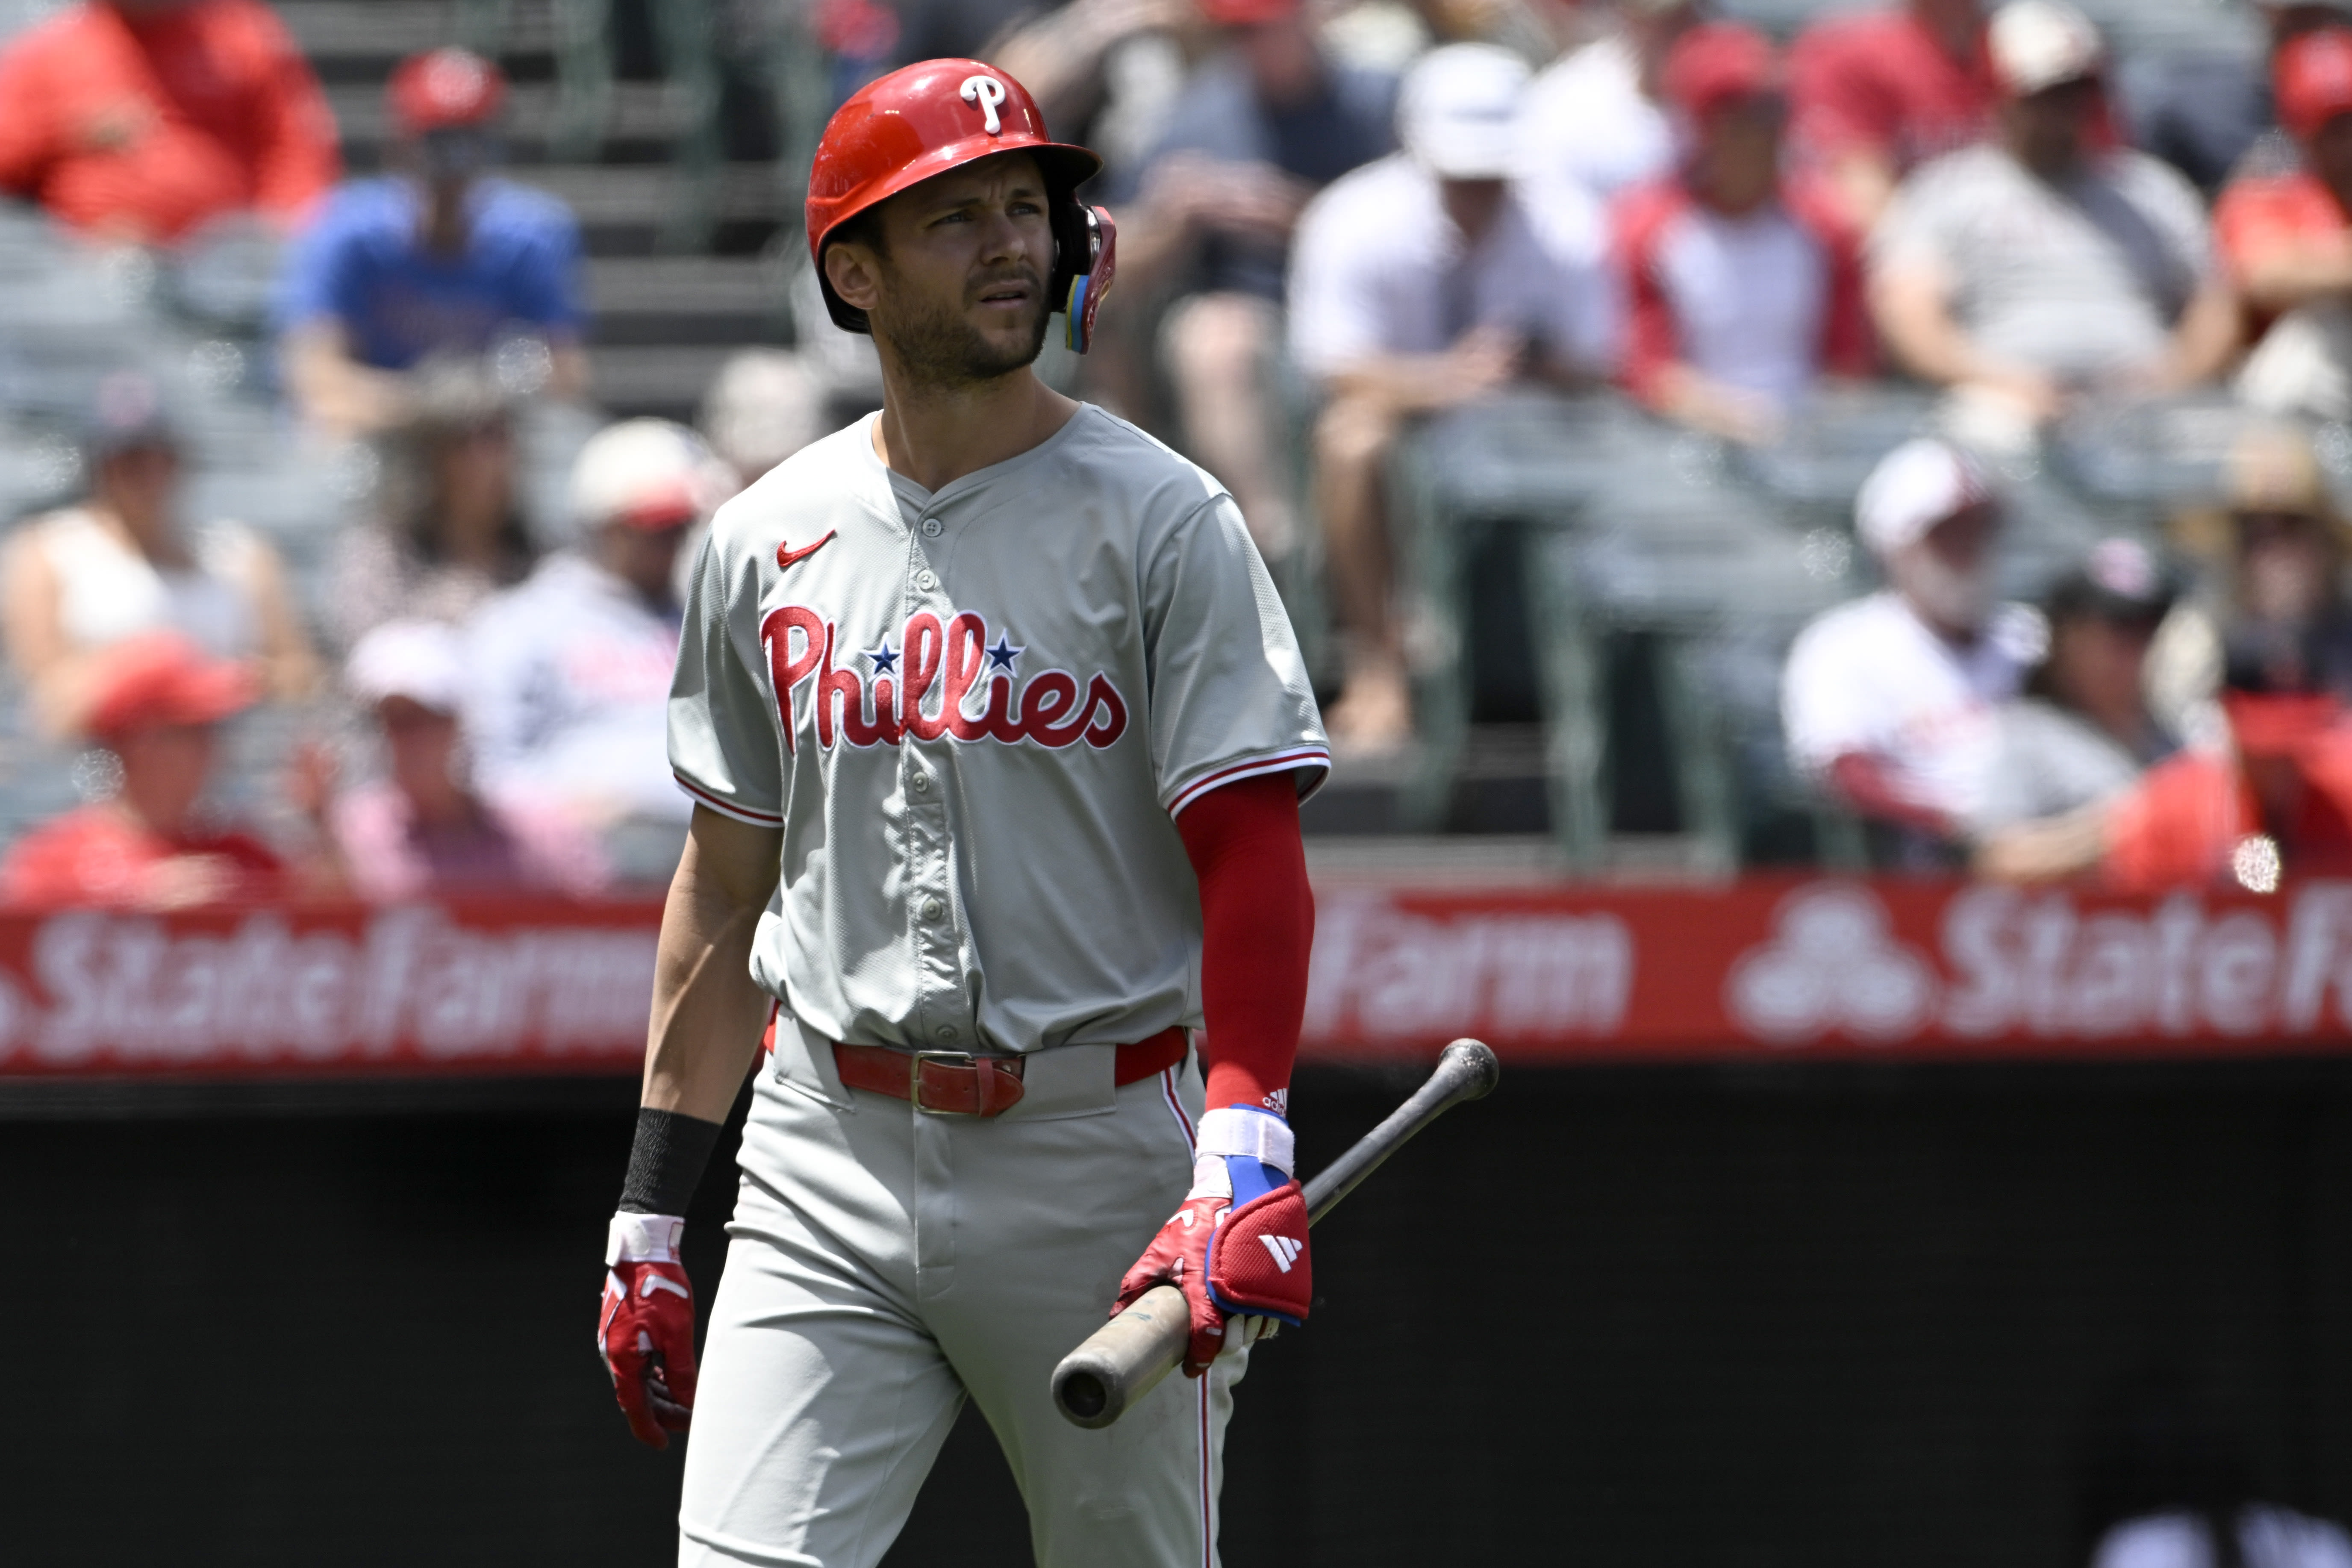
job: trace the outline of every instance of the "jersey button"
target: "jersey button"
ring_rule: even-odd
[[[925,921],[935,922],[942,919],[947,911],[944,901],[936,897],[925,898],[919,908],[920,916]]]
[[[921,531],[926,537],[938,538],[943,531],[942,524],[936,518],[925,520],[921,525]]]
[[[927,774],[918,772],[913,774],[910,781],[911,788],[918,793],[928,793],[930,787],[930,783]]]
[[[954,1026],[943,1024],[935,1028],[935,1037],[943,1042],[952,1042],[957,1038],[958,1031]]]
[[[939,581],[935,574],[928,568],[918,573],[915,580],[919,588],[928,592],[937,588]]]

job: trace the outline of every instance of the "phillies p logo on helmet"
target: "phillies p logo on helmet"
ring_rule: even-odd
[[[1005,100],[1006,93],[1003,84],[991,76],[975,75],[965,79],[961,87],[960,95],[964,101],[977,104],[984,115],[984,129],[987,134],[993,136],[1000,134],[1002,127],[997,107]]]

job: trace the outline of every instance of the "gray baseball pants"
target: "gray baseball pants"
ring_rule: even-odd
[[[782,1018],[772,1062],[763,1063],[744,1137],[740,1197],[702,1361],[680,1511],[681,1568],[720,1563],[873,1568],[894,1541],[968,1394],[995,1432],[1025,1500],[1039,1568],[1214,1568],[1222,1438],[1248,1351],[1229,1348],[1204,1379],[1171,1376],[1109,1429],[1086,1431],[1052,1408],[1047,1380],[1056,1361],[1104,1321],[1119,1280],[1187,1192],[1202,1089],[1194,1062],[1114,1089],[1111,1047],[1067,1047],[1030,1057],[1023,1102],[993,1120],[942,1117],[841,1084],[829,1049]]]

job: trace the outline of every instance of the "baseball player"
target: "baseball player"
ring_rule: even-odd
[[[884,1556],[967,1394],[990,1419],[1029,1507],[1036,1561],[1049,1568],[1214,1563],[1221,1440],[1250,1340],[1308,1310],[1311,1268],[1286,1107],[1313,922],[1297,806],[1328,768],[1325,739],[1289,626],[1234,502],[1213,479],[1119,419],[1048,390],[1030,371],[1055,310],[1078,348],[1112,270],[1110,220],[1073,195],[1099,160],[1048,137],[1029,93],[999,69],[958,58],[905,68],[852,96],[826,130],[811,174],[807,236],[834,320],[875,338],[886,377],[883,411],[798,453],[719,510],[693,579],[669,714],[670,760],[698,809],[665,914],[639,1128],[609,1246],[598,1342],[631,1428],[653,1446],[694,1424],[681,1510],[681,1562],[866,1567]],[[1051,1408],[1049,1371],[1117,1305],[1171,1281],[1190,1299],[1189,1380],[1169,1379],[1111,1430],[1081,1431]],[[698,1381],[679,1219],[737,1090],[757,1061],[731,1242]],[[1187,1032],[1206,1026],[1206,1082]]]

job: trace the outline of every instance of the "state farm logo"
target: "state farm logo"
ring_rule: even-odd
[[[1772,939],[1741,955],[1726,973],[1724,1009],[1736,1026],[1770,1045],[1793,1046],[1837,1034],[1880,1045],[1935,1033],[1948,1039],[2126,1040],[2207,1037],[2284,1039],[2352,1028],[2352,883],[2313,881],[2276,902],[2210,904],[2199,893],[2178,892],[2153,905],[2086,903],[2072,892],[1981,886],[1960,889],[1942,904],[1932,957],[1895,937],[1885,904],[1868,889],[1835,884],[1812,885],[1789,896],[1775,911]]]
[[[1312,1040],[1382,1044],[1474,1033],[1496,1041],[1612,1037],[1623,1025],[1635,977],[1635,944],[1628,925],[1615,912],[1538,910],[1425,911],[1403,907],[1383,892],[1326,891],[1318,896],[1302,1037]]]
[[[1776,911],[1773,941],[1743,955],[1732,967],[1725,984],[1725,1006],[1735,1021],[1757,1037],[1773,1044],[1799,1045],[1836,1030],[1870,1041],[1891,1041],[1916,1034],[1930,1017],[1937,990],[1933,970],[1922,955],[1894,939],[1885,907],[1874,894],[1858,888],[1832,885],[1809,888],[1789,897]]]
[[[1025,649],[1000,630],[992,641],[983,616],[960,612],[944,621],[928,610],[908,616],[895,647],[887,634],[873,649],[841,648],[835,625],[807,606],[783,605],[763,617],[760,637],[767,649],[786,751],[795,750],[795,688],[811,682],[818,744],[829,752],[838,737],[855,749],[949,737],[960,742],[1033,742],[1055,750],[1083,742],[1098,750],[1117,742],[1127,728],[1129,710],[1124,696],[1106,674],[1097,671],[1085,680],[1061,668],[1037,671],[1015,687]]]

